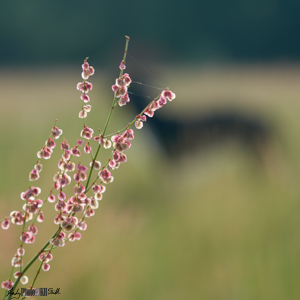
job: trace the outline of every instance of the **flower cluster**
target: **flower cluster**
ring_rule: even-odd
[[[115,85],[112,85],[112,89],[114,93],[116,98],[119,98],[118,103],[121,106],[125,105],[130,101],[128,93],[128,88],[130,84],[132,81],[130,77],[129,78],[129,74],[125,73],[115,80]],[[120,65],[120,69],[123,70],[125,69],[125,65],[123,61],[122,61]]]
[[[53,256],[52,255],[49,251],[47,254],[44,252],[39,255],[39,260],[43,262],[42,268],[44,271],[48,271],[50,269],[50,265],[47,263],[53,259]]]
[[[56,144],[55,144],[54,140],[49,137],[45,144],[42,148],[37,154],[38,158],[42,159],[40,158],[48,159],[50,158],[54,148],[55,148]],[[62,133],[63,131],[57,127],[55,126],[54,126],[51,133],[53,138],[56,139],[58,139]],[[36,174],[35,173],[39,172],[35,167],[36,171],[33,171],[33,178]],[[38,178],[39,177],[35,178],[38,179]]]
[[[92,83],[88,82],[87,79],[94,74],[95,71],[93,67],[88,65],[90,64],[87,61],[87,57],[82,65],[82,73],[81,75],[83,79],[83,81],[78,83],[77,86],[77,90],[81,91],[83,93],[80,97],[83,102],[83,103],[87,103],[90,101],[90,97],[86,94],[92,89],[93,86]],[[91,111],[91,105],[82,105],[82,109],[79,113],[79,118],[85,118],[87,117],[87,113]]]
[[[53,178],[54,185],[44,200],[40,199],[41,188],[31,185],[31,182],[39,179],[43,167],[39,160],[29,174],[30,185],[28,189],[21,193],[21,199],[25,202],[21,211],[11,211],[10,220],[6,217],[0,221],[3,229],[8,229],[10,223],[23,226],[20,238],[21,244],[11,262],[12,266],[21,268],[13,274],[16,279],[16,286],[19,281],[24,284],[28,282],[28,278],[22,273],[23,262],[22,258],[25,252],[22,245],[34,243],[38,230],[35,221],[43,222],[45,218],[42,209],[47,202],[52,203],[56,212],[53,222],[59,227],[34,259],[40,258],[41,263],[40,268],[47,272],[50,268],[49,262],[53,259],[52,251],[56,248],[63,247],[68,241],[73,242],[81,239],[81,232],[87,229],[86,219],[95,215],[95,211],[99,206],[99,201],[103,199],[103,194],[106,190],[106,184],[113,182],[112,171],[119,168],[120,164],[127,161],[127,157],[124,152],[131,147],[131,143],[134,138],[134,132],[130,127],[134,122],[137,129],[141,129],[147,117],[153,117],[155,111],[174,99],[176,95],[167,88],[156,98],[130,123],[123,129],[109,135],[105,135],[113,110],[117,103],[121,106],[126,105],[130,100],[128,94],[128,88],[133,81],[127,73],[123,74],[129,38],[126,36],[126,45],[123,59],[120,64],[120,74],[112,88],[114,95],[114,100],[103,131],[99,130],[99,135],[93,138],[94,130],[85,124],[79,135],[87,141],[83,147],[84,140],[80,139],[74,147],[70,146],[65,138],[61,143],[62,155],[58,162],[58,169]],[[86,58],[82,66],[82,82],[77,83],[77,90],[81,91],[82,107],[78,117],[85,119],[92,106],[87,103],[91,100],[87,94],[93,87],[91,83],[86,80],[95,73],[94,68],[89,65]],[[62,130],[55,126],[45,144],[37,154],[39,159],[50,159],[56,144],[54,140],[60,137]],[[100,148],[108,149],[113,148],[107,161],[102,165],[97,158]],[[85,154],[90,154],[91,159],[88,167],[76,160],[81,156],[82,146]],[[2,288],[9,290],[15,287],[11,277],[1,284]],[[67,196],[65,187],[71,184],[74,178],[74,192]],[[26,230],[24,223],[33,220]],[[92,171],[97,169],[97,174],[92,178]],[[96,151],[92,151],[93,143],[96,144]],[[87,195],[90,190],[91,195]]]
[[[146,108],[143,113],[145,114],[143,115],[137,115],[136,117],[135,126],[137,129],[141,129],[143,126],[143,122],[145,122],[147,118],[146,115],[149,117],[153,117],[156,110],[162,108],[167,102],[168,99],[170,102],[175,99],[176,95],[171,91],[167,88],[159,95],[158,100],[154,99]]]

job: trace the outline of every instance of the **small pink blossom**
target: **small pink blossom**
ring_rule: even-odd
[[[58,139],[63,132],[62,130],[55,126],[53,127],[52,128],[52,136],[54,139]]]
[[[32,224],[28,227],[28,231],[32,233],[34,235],[36,235],[38,232],[38,230],[36,226]]]
[[[123,106],[130,102],[130,99],[128,93],[127,93],[123,96],[121,96],[118,102],[119,106]]]
[[[115,85],[119,86],[117,87],[129,86],[132,81],[128,73],[126,73],[120,76],[120,77],[116,79]]]
[[[85,217],[89,218],[93,216],[94,216],[95,212],[92,208],[89,207],[85,212],[84,210],[84,213]]]
[[[55,141],[50,138],[49,137],[46,143],[46,145],[47,147],[52,149],[55,148],[56,144],[57,143],[53,142]]]
[[[101,167],[101,162],[99,161],[93,161],[95,162],[90,162],[90,166],[91,168],[93,164],[94,169],[99,170]]]
[[[87,79],[94,74],[95,71],[93,67],[88,65],[90,64],[87,61],[88,58],[87,57],[84,61],[83,65],[82,63],[82,68],[83,72],[82,73],[82,77],[83,79]]]
[[[124,61],[121,61],[119,68],[120,70],[124,70],[126,67]]]
[[[80,97],[82,101],[85,101],[83,102],[88,103],[90,100],[89,96],[84,93],[80,96]]]
[[[60,211],[64,209],[65,209],[66,205],[67,204],[63,201],[58,201],[56,205],[55,204],[55,209],[56,211]]]
[[[81,153],[79,149],[77,147],[79,146],[75,145],[77,146],[73,146],[75,147],[71,149],[71,152],[73,156],[75,156],[80,157],[81,155]]]
[[[82,75],[81,73],[82,78],[86,80],[87,79],[94,74],[94,69],[93,67],[90,67],[83,69]]]
[[[42,164],[40,164],[39,160],[36,165],[35,164],[34,168],[37,172],[41,172],[42,170]]]
[[[111,176],[111,172],[110,172],[105,168],[98,173],[98,174],[100,178],[100,179],[104,180],[102,179],[109,179]]]
[[[78,222],[77,226],[80,230],[85,231],[87,229],[87,225],[85,221],[83,220],[82,222],[82,220]]]
[[[4,289],[9,290],[11,290],[13,286],[13,284],[12,280],[7,280],[5,281],[4,281],[1,283],[1,287]]]
[[[61,149],[64,150],[69,150],[70,148],[70,147],[67,141],[65,139],[61,144]]]
[[[24,275],[24,276],[21,277],[20,280],[22,284],[24,284],[28,283],[28,277]],[[14,278],[18,278],[22,273],[23,272],[18,271],[14,273]]]
[[[43,271],[49,271],[50,269],[50,265],[48,263],[44,263],[42,267]]]
[[[124,86],[113,85],[112,88],[113,92],[114,90],[115,96],[116,98],[120,98],[121,96],[125,96],[127,93],[127,88],[128,87]]]
[[[113,155],[113,159],[117,162],[120,158],[120,153],[118,151],[114,151]]]
[[[106,149],[107,149],[111,147],[111,142],[101,134],[99,136],[95,136],[94,139],[94,140],[99,142],[100,146],[101,145]]]
[[[129,140],[135,139],[134,138],[134,132],[133,130],[128,128],[122,135],[122,137],[127,138]]]
[[[1,225],[2,229],[7,230],[9,228],[10,224],[10,220],[6,217],[5,218],[1,223]]]
[[[95,200],[99,201],[102,200],[103,196],[101,192],[99,191],[100,192],[96,192],[94,195]]]
[[[70,233],[68,237],[71,242],[76,241],[74,240],[79,240],[81,239],[81,235],[80,233],[75,231],[76,232]]]
[[[166,98],[167,100],[172,101],[174,98],[175,100],[176,95],[171,91],[167,88],[168,89],[166,89],[161,93],[162,97]]]
[[[149,117],[153,117],[154,116],[154,112],[149,105],[144,112],[144,114],[148,116]]]
[[[112,160],[109,160],[108,167],[109,165],[109,168],[113,169],[116,165],[116,161]]]
[[[74,193],[77,194],[79,194],[84,193],[85,189],[85,188],[81,183],[77,183],[74,189]]]
[[[143,123],[139,117],[135,122],[135,126],[137,129],[141,129],[143,127]]]
[[[83,137],[87,139],[91,139],[94,132],[93,129],[90,128],[85,125],[83,130],[82,130],[80,135],[82,136],[80,137]]]
[[[17,253],[19,256],[23,256],[25,253],[25,252],[24,248],[21,247],[17,249]]]
[[[63,247],[65,245],[64,236],[63,239],[60,235],[59,237],[54,238],[50,240],[50,243],[56,247]]]
[[[84,147],[84,152],[88,154],[89,153],[91,152],[91,148],[89,144],[87,143]]]
[[[52,150],[52,149],[45,146],[38,152],[37,153],[37,157],[40,158],[48,159],[50,158],[53,151]]]
[[[38,222],[43,222],[44,220],[44,216],[42,211],[40,211],[38,216],[37,219]]]
[[[21,241],[27,244],[33,243],[35,239],[34,234],[33,236],[32,232],[28,232],[30,231],[26,232],[23,232],[20,238]]]
[[[58,195],[58,199],[62,201],[66,199],[66,196],[64,192],[63,193],[61,189]]]
[[[39,179],[39,172],[35,169],[34,169],[30,172],[29,176],[29,180],[32,181]]]
[[[99,202],[98,204],[97,198],[96,200],[93,196],[91,199],[90,207],[93,209],[97,209],[99,206]]]
[[[77,85],[77,90],[84,92],[82,93],[88,93],[91,89],[92,91],[93,86],[92,83],[91,83],[87,81],[82,81],[84,82],[79,82]]]
[[[22,262],[21,264],[21,259],[19,255],[17,254],[15,254],[11,261],[11,265],[15,267],[20,267],[20,266],[24,264]]]
[[[54,223],[58,225],[59,223],[60,225],[61,221],[63,221],[63,217],[61,213],[57,213],[59,214],[54,218]]]
[[[65,150],[62,156],[62,158],[66,161],[68,161],[70,159],[71,155],[71,150]]]

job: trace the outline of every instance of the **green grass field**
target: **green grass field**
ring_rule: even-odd
[[[144,130],[136,132],[132,147],[127,152],[128,162],[114,172],[115,182],[109,184],[95,216],[87,221],[88,227],[81,240],[54,251],[50,271],[41,273],[35,287],[61,288],[60,299],[147,300],[267,300],[298,300],[300,296],[300,189],[300,125],[298,113],[300,108],[300,67],[274,66],[229,66],[210,68],[171,68],[156,75],[176,93],[177,98],[163,109],[170,118],[191,118],[212,110],[233,110],[253,114],[272,125],[275,133],[274,142],[267,151],[267,164],[259,164],[247,153],[233,143],[198,151],[194,149],[176,161],[168,162],[158,148],[151,148],[151,140],[147,135],[147,122]],[[77,117],[81,105],[76,85],[80,78],[80,69],[61,70],[0,70],[1,104],[0,117],[1,157],[0,204],[1,218],[24,205],[19,195],[28,187],[28,175],[36,160],[36,152],[44,145],[56,118],[64,136],[72,145],[78,139],[83,122]],[[96,69],[96,75],[90,79],[95,88],[90,92],[92,111],[86,123],[95,129],[104,125],[112,97],[110,87],[113,81]],[[13,226],[7,231],[0,231],[0,276],[1,282],[9,276],[11,259],[19,244],[20,226]],[[55,214],[53,204],[48,203],[45,212],[46,221],[40,224],[36,244],[26,246],[26,263],[47,240],[56,228],[52,221]],[[44,197],[52,185],[52,177],[56,171],[60,149],[56,149],[56,155],[43,163],[44,167],[37,185],[41,187]],[[116,111],[108,132],[112,132],[126,125],[133,117],[130,105]],[[36,263],[34,268],[27,273],[31,281],[38,267]],[[108,156],[103,150],[99,155]]]

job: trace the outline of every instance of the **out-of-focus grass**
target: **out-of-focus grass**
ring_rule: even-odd
[[[88,228],[79,242],[69,243],[63,248],[53,252],[54,258],[49,272],[40,275],[35,287],[60,287],[63,299],[77,299],[85,297],[109,300],[119,300],[214,299],[218,300],[299,299],[300,256],[299,215],[300,204],[298,191],[300,148],[298,113],[300,92],[300,69],[282,68],[235,68],[202,70],[184,69],[160,74],[177,94],[177,99],[164,108],[165,112],[178,118],[193,117],[212,108],[222,109],[231,108],[251,111],[272,122],[279,136],[278,148],[272,153],[271,165],[262,166],[233,143],[184,156],[177,161],[168,162],[160,152],[151,148],[151,139],[144,135],[147,131],[136,131],[136,138],[131,149],[127,153],[129,161],[114,172],[115,182],[108,186],[95,216],[87,221]],[[74,145],[83,124],[77,117],[80,107],[79,92],[74,89],[80,78],[78,69],[59,72],[25,71],[10,70],[0,73],[1,99],[0,123],[1,127],[1,179],[0,183],[1,215],[8,215],[11,210],[18,210],[23,203],[18,195],[28,187],[27,177],[36,159],[36,153],[45,141],[56,118],[68,141]],[[91,96],[92,111],[86,123],[95,129],[103,125],[111,102],[110,83],[106,77],[98,72],[91,80],[94,86]],[[1,280],[5,280],[10,270],[10,260],[17,246],[20,227],[15,226],[6,231],[1,231],[0,270]],[[56,170],[56,161],[60,154],[56,148],[56,156],[45,162],[38,185],[45,195],[50,188],[52,177]],[[45,224],[40,224],[36,243],[27,247],[25,262],[35,253],[32,249],[43,245],[56,228]],[[117,123],[111,132],[129,121],[130,105],[116,111],[114,119]],[[54,216],[53,205],[48,203],[48,209],[44,211],[48,220]],[[34,277],[34,272],[29,272],[30,280]]]

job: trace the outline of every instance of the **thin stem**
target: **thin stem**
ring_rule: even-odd
[[[130,127],[136,120],[136,118],[135,118],[129,123],[128,124],[128,125],[120,130],[111,134],[106,135],[105,138],[115,135],[124,131]],[[142,115],[147,108],[148,106],[152,104],[154,100],[157,100],[160,96],[160,95],[158,96],[147,105],[138,115]]]
[[[97,158],[99,152],[101,147],[101,144],[99,144],[93,160],[92,163],[91,169],[90,170],[85,188],[87,189],[89,184],[90,180],[94,167],[94,163]],[[112,103],[111,109],[106,122],[102,135],[104,136],[111,118],[116,101],[117,97],[114,96]],[[123,58],[123,63],[125,63],[128,49],[129,39],[131,39],[127,36],[124,37],[126,37],[126,41],[124,53]],[[123,70],[120,70],[120,74],[119,77],[123,75]]]
[[[32,289],[38,276],[40,273],[40,271],[46,258],[46,255],[45,257],[41,262],[40,266],[34,279],[30,288]],[[54,246],[52,245],[49,251],[48,251],[50,254]]]
[[[16,288],[21,278],[30,267],[36,260],[39,256],[46,248],[50,243],[50,240],[56,236],[62,229],[63,228],[59,228],[52,236],[51,238],[43,247],[31,260],[25,267],[22,272],[17,279],[14,284],[10,292],[10,294],[7,299],[8,300],[10,300],[12,296],[12,294]]]

